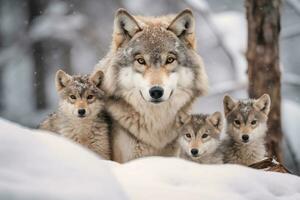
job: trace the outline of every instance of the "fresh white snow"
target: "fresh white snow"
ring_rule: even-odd
[[[255,199],[272,200],[276,199],[293,200],[300,199],[300,178],[293,175],[270,172],[259,171],[245,167],[234,165],[201,165],[176,158],[169,158],[151,157],[130,162],[124,165],[115,166],[114,171],[124,189],[132,199],[170,199],[174,200],[179,199],[199,200],[200,199],[211,200],[230,199],[232,200],[237,199],[246,200]]]
[[[99,157],[77,145],[61,137],[49,133],[30,130],[10,123],[0,119],[0,200],[32,200],[36,199],[47,200],[88,200],[111,199],[127,199],[119,185],[109,169]]]
[[[259,171],[236,165],[201,165],[175,158],[150,157],[136,160],[123,165],[103,160],[91,152],[64,138],[45,132],[27,129],[0,118],[0,199],[29,199],[41,199],[45,200],[56,199],[72,200],[87,199],[91,200],[96,199],[164,199],[203,199],[207,200],[222,199],[258,199],[271,200],[275,199],[294,200],[300,199],[300,178],[293,175]]]

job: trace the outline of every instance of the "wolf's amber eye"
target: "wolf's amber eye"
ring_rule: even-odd
[[[88,95],[87,98],[89,100],[93,99],[95,97],[92,95]]]
[[[145,65],[146,63],[144,59],[142,58],[137,58],[137,62],[142,65]]]
[[[207,135],[206,133],[202,135],[202,138],[207,138],[208,137],[208,133]]]
[[[253,120],[252,122],[251,120],[251,125],[256,125],[257,124],[257,120]]]
[[[166,64],[170,64],[174,62],[175,60],[176,59],[172,57],[168,57],[166,61]]]
[[[184,135],[188,138],[191,138],[191,134],[188,133]]]
[[[234,124],[238,126],[242,123],[238,120],[234,120]]]
[[[76,99],[76,96],[74,95],[70,95],[70,98],[74,100]]]

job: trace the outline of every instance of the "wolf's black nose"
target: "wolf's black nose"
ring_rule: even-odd
[[[83,117],[85,115],[86,111],[85,109],[79,109],[78,112],[79,117]]]
[[[248,142],[249,138],[249,136],[247,135],[242,135],[242,139],[244,142]]]
[[[198,154],[198,149],[191,149],[191,153],[194,157],[195,156]]]
[[[163,88],[159,86],[156,86],[152,87],[149,91],[150,96],[154,99],[158,99],[162,97],[164,92]]]

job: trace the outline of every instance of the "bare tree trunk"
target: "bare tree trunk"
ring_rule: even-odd
[[[32,47],[34,66],[34,75],[33,79],[34,81],[33,85],[34,87],[35,103],[35,107],[38,109],[43,109],[47,107],[46,94],[45,95],[46,90],[45,81],[46,72],[44,62],[45,56],[45,52],[43,47],[42,42],[37,42],[32,44],[31,49]],[[29,19],[30,25],[34,18],[40,15],[44,10],[47,3],[47,0],[30,0],[28,1],[29,13]]]
[[[45,78],[46,72],[44,60],[45,58],[45,51],[43,47],[43,43],[40,41],[32,44],[34,65],[34,85],[35,103],[35,107],[38,109],[44,109],[47,107],[46,94],[46,85]]]
[[[4,92],[3,89],[4,91],[3,84],[4,86],[3,77],[3,72],[4,64],[0,63],[0,96],[2,97],[4,96]],[[4,46],[4,41],[3,43],[4,38],[4,34],[1,29],[0,34],[0,52],[5,48],[3,48]],[[0,114],[4,106],[4,98],[0,98]],[[4,4],[3,0],[0,0],[0,6],[1,8],[5,5]],[[1,13],[2,12],[4,11],[0,10],[0,12],[1,16],[3,16],[3,13]]]
[[[4,95],[3,83],[4,85],[3,76],[3,66],[0,65],[0,96],[3,97]],[[4,108],[4,99],[2,98],[0,98],[0,114],[1,112]]]
[[[270,156],[276,156],[279,161],[282,161],[281,142],[283,136],[281,126],[281,75],[279,63],[279,44],[280,22],[280,10],[281,0],[246,0],[246,7],[248,23],[248,48],[247,53],[249,85],[249,96],[252,98],[256,98],[265,93],[269,93],[272,103],[271,110],[269,115],[267,141],[267,147]]]

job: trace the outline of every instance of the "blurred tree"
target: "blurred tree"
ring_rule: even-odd
[[[247,53],[248,67],[249,87],[248,89],[250,98],[256,98],[265,93],[269,94],[272,102],[271,106],[271,110],[269,115],[267,139],[267,147],[270,156],[276,156],[279,161],[282,161],[281,142],[282,138],[281,119],[281,76],[279,58],[279,44],[280,22],[280,12],[281,0],[246,0],[246,12],[248,23],[248,46]]]
[[[4,67],[0,61],[0,96],[3,96],[3,67]],[[2,51],[3,42],[2,42],[3,40],[1,38],[3,38],[1,30],[0,32],[0,51],[1,49]],[[4,102],[3,103],[3,98],[1,98],[0,103],[0,112],[2,111]],[[2,3],[0,0],[0,5],[1,7],[1,3]]]
[[[68,4],[59,1],[37,0],[29,0],[28,4],[29,12],[30,38],[32,39],[31,43],[34,65],[34,83],[35,105],[36,109],[44,109],[48,107],[49,96],[46,92],[48,74],[51,73],[51,68],[56,68],[55,66],[61,68],[71,74],[72,74],[71,61],[71,53],[72,43],[74,43],[74,35],[76,35],[80,26],[84,22],[74,15],[68,15],[69,9]]]
[[[34,83],[33,84],[34,88],[35,100],[35,104],[37,109],[42,109],[46,108],[47,104],[46,100],[45,79],[45,66],[43,61],[45,52],[42,43],[38,42],[34,43],[33,43],[31,47],[32,49],[34,65],[34,75],[33,79]],[[47,4],[47,0],[28,0],[28,5],[29,25],[31,25],[34,19],[38,16],[42,14]]]

